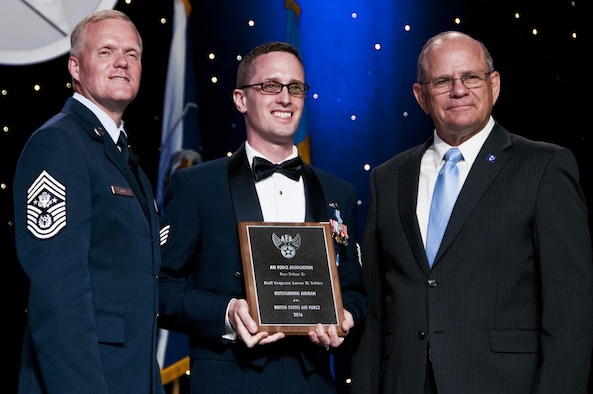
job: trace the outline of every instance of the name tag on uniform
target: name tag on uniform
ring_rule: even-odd
[[[134,196],[133,192],[131,188],[127,188],[119,186],[113,186],[112,184],[111,189],[113,194],[117,195],[121,195],[129,197],[133,197]]]

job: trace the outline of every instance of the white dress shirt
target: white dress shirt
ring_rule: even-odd
[[[280,173],[276,172],[271,176],[265,179],[261,180],[255,184],[263,216],[264,221],[269,222],[304,222],[306,210],[304,183],[302,175],[297,182]],[[256,151],[246,142],[245,146],[248,161],[251,167],[253,164],[253,158],[256,156],[270,160]],[[297,148],[293,145],[293,153],[284,160],[293,159],[298,156]]]

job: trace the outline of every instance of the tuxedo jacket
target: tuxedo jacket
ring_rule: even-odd
[[[253,393],[307,393],[305,381],[313,374],[309,382],[320,378],[319,391],[316,384],[309,385],[311,392],[323,392],[331,379],[328,354],[323,347],[312,345],[307,337],[287,337],[274,344],[256,346],[250,350],[239,340],[235,342],[223,339],[227,306],[233,298],[245,299],[246,295],[238,234],[238,221],[263,221],[254,179],[243,145],[232,156],[206,162],[175,172],[172,176],[165,196],[164,211],[161,221],[163,263],[160,278],[160,309],[159,322],[163,327],[188,334],[190,343],[192,392],[209,393],[234,392]],[[355,325],[363,321],[366,311],[366,298],[362,289],[360,266],[355,243],[355,213],[356,199],[354,186],[328,173],[303,163],[303,176],[306,192],[306,221],[325,222],[335,218],[337,207],[352,239],[346,246],[334,243],[336,252],[340,254],[338,270],[344,308],[353,314]],[[279,363],[272,364],[271,360],[285,362],[286,380],[280,383]]]
[[[60,112],[37,130],[25,145],[18,163],[14,180],[15,230],[18,259],[30,283],[27,329],[25,333],[19,387],[20,393],[163,393],[156,356],[156,336],[158,305],[158,274],[160,266],[160,255],[158,241],[158,220],[150,183],[142,170],[138,168],[138,181],[122,154],[94,114],[77,100],[69,98]]]
[[[369,296],[369,314],[360,346],[355,352],[353,370],[353,393],[423,393],[427,364],[431,362],[438,394],[511,393],[586,393],[593,342],[593,265],[587,210],[579,183],[577,164],[570,151],[548,143],[534,142],[513,134],[496,124],[480,151],[459,194],[432,269],[428,265],[416,214],[420,161],[431,141],[402,153],[374,169],[371,176],[369,209],[362,250],[363,280]]]

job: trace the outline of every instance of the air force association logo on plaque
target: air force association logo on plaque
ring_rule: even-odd
[[[280,250],[283,257],[289,259],[293,258],[296,254],[296,251],[301,245],[302,240],[300,234],[297,233],[294,238],[286,234],[279,237],[276,233],[272,233],[272,240],[275,246]]]

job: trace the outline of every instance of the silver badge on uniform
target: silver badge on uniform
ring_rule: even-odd
[[[48,239],[59,233],[66,225],[66,188],[44,170],[43,170],[28,189],[27,194],[27,228],[32,235],[39,239]]]
[[[162,246],[167,243],[170,231],[171,225],[170,226],[169,224],[162,227],[159,232],[160,238],[160,246]]]

